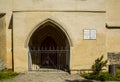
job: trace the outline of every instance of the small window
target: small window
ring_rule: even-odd
[[[96,30],[92,29],[87,29],[85,30],[84,31],[84,39],[87,40],[96,40]]]

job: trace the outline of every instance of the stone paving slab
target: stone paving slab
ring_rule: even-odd
[[[71,75],[67,73],[49,73],[45,72],[47,73],[43,73],[39,72],[41,73],[37,72],[38,73],[31,72],[33,73],[29,73],[21,74],[12,79],[5,81],[2,82],[92,82],[94,81],[90,81],[85,79],[81,77],[77,74],[73,75]]]

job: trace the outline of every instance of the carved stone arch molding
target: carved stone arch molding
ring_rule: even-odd
[[[59,27],[65,34],[69,42],[70,46],[73,46],[72,40],[70,36],[71,36],[70,32],[63,27],[65,26],[61,26],[63,25],[59,23],[50,18],[48,18],[44,20],[34,27],[31,31],[27,36],[27,38],[25,42],[25,47],[27,48],[31,37],[34,32],[41,26],[48,22],[52,23]],[[42,28],[41,27],[41,29],[42,29]]]

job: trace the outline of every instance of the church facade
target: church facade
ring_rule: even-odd
[[[119,17],[120,12],[119,7],[120,1],[118,0],[77,0],[34,0],[0,0],[0,59],[6,62],[6,67],[11,69],[11,68],[18,72],[26,72],[43,69],[56,69],[71,72],[71,73],[76,70],[85,69],[90,69],[96,58],[101,57],[99,56],[104,55],[104,59],[108,59],[108,53],[113,53],[120,52],[120,15]]]

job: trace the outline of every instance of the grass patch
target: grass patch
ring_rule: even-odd
[[[87,74],[82,74],[81,76],[87,79],[94,80],[107,81],[120,81],[118,80],[117,79],[113,77],[114,76],[108,73],[99,73],[98,75],[90,74],[85,73]]]
[[[0,81],[6,80],[14,77],[18,75],[18,73],[11,71],[0,71]]]
[[[95,75],[92,73],[87,73],[81,74],[81,76],[87,79],[94,80],[107,81],[120,81],[120,69],[116,69],[116,76],[115,77],[111,74],[110,74],[107,72],[100,72],[99,74]]]

